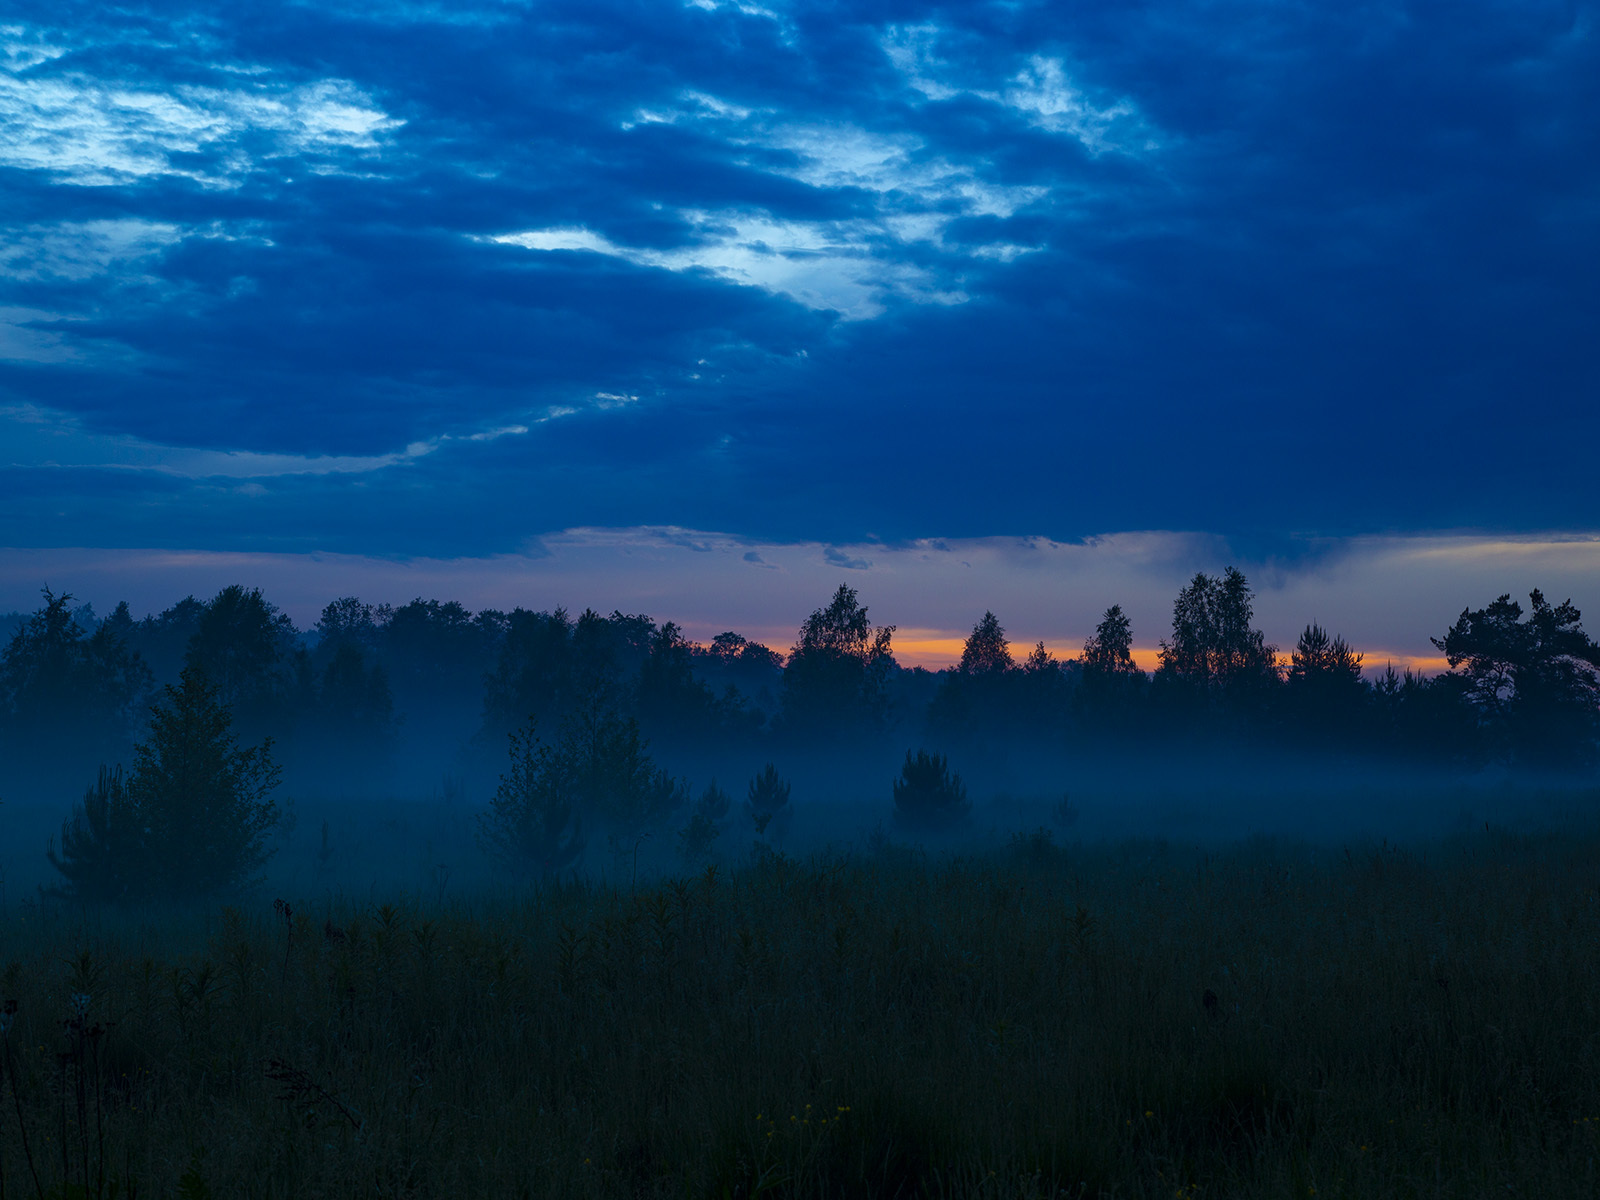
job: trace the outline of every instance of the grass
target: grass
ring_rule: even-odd
[[[1600,1195],[1600,837],[1484,833],[1421,846],[1320,850],[1257,841],[1210,853],[1152,842],[1065,849],[1039,834],[983,859],[935,862],[905,849],[801,863],[777,857],[628,891],[579,884],[511,898],[267,904],[175,914],[99,914],[31,904],[0,926],[0,993],[16,1002],[0,1086],[0,1177],[5,1197],[704,1196],[1376,1197]]]

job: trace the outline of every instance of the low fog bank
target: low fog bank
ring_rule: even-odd
[[[828,782],[820,764],[796,777],[791,816],[782,832],[758,836],[748,816],[736,811],[703,854],[685,855],[680,821],[615,847],[599,834],[553,879],[505,869],[482,845],[479,822],[490,797],[466,793],[453,779],[424,794],[392,797],[285,797],[264,870],[238,894],[381,900],[407,896],[433,902],[518,891],[529,886],[579,878],[620,886],[700,873],[713,864],[725,873],[777,852],[797,859],[913,852],[932,859],[1010,853],[1043,844],[1094,850],[1126,843],[1159,841],[1210,851],[1261,838],[1309,848],[1360,848],[1385,842],[1412,847],[1489,830],[1521,834],[1600,830],[1600,788],[1522,785],[1509,779],[1447,782],[1346,774],[1318,779],[1303,769],[1298,778],[1156,769],[1136,784],[1106,768],[1066,774],[1064,788],[999,790],[974,797],[967,820],[947,832],[911,832],[896,822],[891,790],[894,772]],[[15,905],[63,882],[43,851],[59,845],[67,810],[59,804],[7,802],[0,810],[0,900]]]

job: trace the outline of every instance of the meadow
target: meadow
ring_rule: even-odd
[[[1519,834],[1492,827],[1400,845],[1247,840],[1207,847],[1142,839],[1063,845],[1043,829],[969,856],[939,855],[881,840],[853,851],[787,857],[765,850],[696,872],[626,885],[575,882],[512,893],[285,896],[189,910],[88,910],[63,902],[9,900],[0,929],[0,988],[7,1016],[0,1098],[0,1186],[4,1197],[392,1197],[703,1196],[1244,1197],[1597,1196],[1600,1180],[1600,835],[1590,826]]]

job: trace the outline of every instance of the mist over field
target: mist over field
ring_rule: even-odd
[[[1585,807],[1596,761],[1595,650],[1576,609],[1533,594],[1527,613],[1508,597],[1441,623],[1439,646],[1458,666],[1436,678],[1369,671],[1341,637],[1309,623],[1295,647],[1276,648],[1253,625],[1250,581],[1232,568],[1183,587],[1153,675],[1132,663],[1133,629],[1119,607],[1108,610],[1082,651],[1062,662],[1043,648],[1012,647],[993,613],[977,622],[956,666],[935,673],[895,662],[892,624],[877,624],[854,589],[842,585],[781,648],[763,646],[731,630],[704,646],[687,641],[672,621],[620,613],[470,610],[447,600],[374,607],[353,597],[329,602],[315,626],[301,631],[261,591],[236,586],[135,619],[124,604],[105,616],[47,590],[37,611],[4,618],[4,872],[14,896],[65,883],[49,861],[101,767],[132,771],[153,714],[185,687],[207,688],[236,750],[264,747],[273,771],[255,864],[225,882],[329,894],[371,891],[470,892],[578,877],[634,881],[778,851],[794,856],[912,844],[935,856],[1000,848],[1015,836],[1044,833],[1059,842],[1157,838],[1216,845],[1256,835],[1322,844],[1416,840],[1491,826],[1532,829],[1591,815]],[[751,789],[769,763],[788,792],[759,831]],[[911,800],[896,800],[915,754],[939,764]],[[127,881],[123,902],[159,895]]]

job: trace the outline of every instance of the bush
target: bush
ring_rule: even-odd
[[[896,823],[905,829],[920,832],[937,832],[950,829],[964,821],[971,811],[966,788],[959,775],[951,775],[945,756],[919,751],[913,756],[909,750],[899,778],[893,785],[894,815]]]
[[[208,896],[245,885],[271,855],[265,839],[280,817],[270,797],[281,771],[271,758],[271,741],[242,751],[235,746],[230,712],[200,669],[190,666],[151,709],[149,739],[135,747],[133,769],[124,786],[120,768],[102,772],[63,829],[60,857],[51,848],[50,860],[65,877],[71,896],[100,900],[177,899]]]

